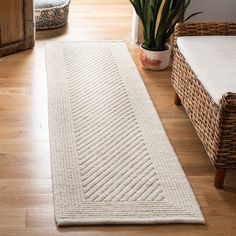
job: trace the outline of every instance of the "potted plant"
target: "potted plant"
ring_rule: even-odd
[[[195,13],[191,15],[184,20],[184,14],[191,1],[192,0],[130,0],[133,6],[143,25],[143,29],[144,43],[140,45],[140,61],[143,68],[147,69],[158,70],[162,70],[168,67],[170,59],[171,52],[170,47],[167,43],[168,39],[174,31],[175,24],[180,21],[185,21],[195,15],[196,15],[202,12]]]

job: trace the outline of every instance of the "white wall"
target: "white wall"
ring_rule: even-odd
[[[236,22],[236,0],[192,0],[190,5],[188,9],[187,8],[186,16],[190,15],[190,14],[198,11],[202,11],[203,13],[189,20],[189,21],[194,22],[202,22],[217,21],[215,22],[223,21],[227,21]]]

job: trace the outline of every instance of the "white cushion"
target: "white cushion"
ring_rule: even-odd
[[[179,49],[194,72],[214,101],[219,104],[222,97],[225,93],[230,92],[236,92],[236,36],[186,36],[184,37],[179,37],[177,40],[177,44]]]

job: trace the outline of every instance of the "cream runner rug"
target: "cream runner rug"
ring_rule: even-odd
[[[76,43],[48,43],[46,47],[46,55],[48,83],[49,125],[52,171],[56,225],[121,224],[177,223],[204,223],[203,217],[191,188],[165,132],[161,122],[138,72],[123,42],[80,42]]]

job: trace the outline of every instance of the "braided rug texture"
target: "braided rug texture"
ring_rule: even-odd
[[[120,224],[182,223],[204,223],[204,219],[192,190],[167,136],[142,80],[130,56],[126,46],[124,42],[95,42],[61,43],[47,43],[46,50],[46,56],[48,83],[49,130],[55,214],[57,225]]]

